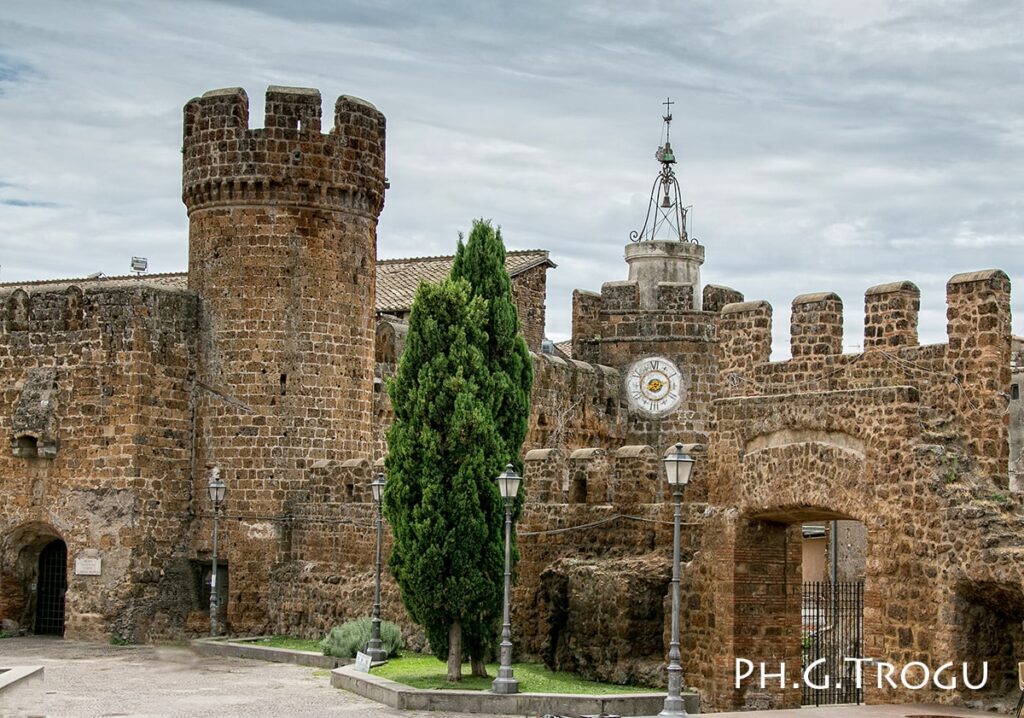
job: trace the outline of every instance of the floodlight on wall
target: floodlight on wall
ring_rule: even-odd
[[[133,256],[131,260],[131,268],[134,272],[141,274],[147,271],[148,265],[148,259],[144,257],[137,257]]]

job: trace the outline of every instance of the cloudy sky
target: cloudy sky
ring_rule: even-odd
[[[675,99],[673,137],[684,198],[693,208],[693,233],[707,249],[703,281],[731,286],[775,306],[776,358],[788,356],[788,313],[793,295],[832,289],[845,299],[848,349],[861,345],[863,289],[880,282],[911,278],[922,290],[922,342],[944,341],[944,282],[956,272],[995,267],[1005,269],[1016,285],[1014,332],[1024,333],[1024,7],[1020,0],[774,0],[587,2],[453,0],[449,2],[240,0],[236,2],[32,2],[5,3],[0,30],[0,282],[128,271],[132,254],[149,257],[151,272],[183,271],[187,262],[187,220],[180,199],[181,105],[212,87],[244,86],[250,94],[252,125],[261,124],[264,89],[270,84],[318,87],[329,108],[339,93],[365,97],[387,114],[389,191],[379,229],[380,257],[451,253],[458,233],[481,215],[501,224],[509,249],[546,248],[560,267],[549,274],[548,334],[557,340],[569,336],[572,288],[598,289],[603,281],[624,279],[623,246],[643,222],[660,137],[662,100]]]

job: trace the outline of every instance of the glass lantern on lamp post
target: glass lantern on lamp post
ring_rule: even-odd
[[[663,709],[659,716],[671,718],[676,717],[683,717],[687,715],[681,694],[682,680],[681,656],[679,635],[680,591],[681,502],[684,489],[689,482],[694,460],[684,449],[684,445],[678,442],[664,458],[667,482],[672,489],[674,505],[673,536],[672,611],[668,674],[668,689]]]
[[[366,647],[366,653],[370,656],[371,662],[384,662],[387,658],[387,652],[384,648],[381,638],[381,564],[382,528],[382,501],[386,478],[382,472],[375,477],[370,486],[376,510],[375,526],[376,530],[375,565],[375,588],[371,627],[371,638]]]
[[[226,485],[221,478],[219,466],[211,466],[210,471],[210,476],[208,484],[208,490],[213,509],[212,562],[210,584],[210,635],[214,638],[218,633],[218,598],[217,585],[218,563],[218,521],[222,505],[226,495]]]
[[[498,694],[518,694],[518,683],[514,677],[511,663],[512,651],[510,617],[510,583],[511,579],[510,556],[511,524],[512,507],[518,492],[521,478],[516,472],[513,465],[508,463],[504,472],[495,478],[500,492],[505,504],[505,561],[502,638],[500,646],[500,664],[497,677],[492,683],[492,692]]]

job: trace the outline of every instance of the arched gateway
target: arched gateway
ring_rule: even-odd
[[[0,618],[14,622],[18,627],[38,634],[63,636],[65,627],[65,600],[67,589],[67,545],[54,528],[44,523],[32,522],[20,526],[7,533],[0,541],[0,594],[5,599],[0,606]]]

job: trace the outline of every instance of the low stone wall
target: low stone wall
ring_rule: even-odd
[[[20,718],[44,715],[43,704],[44,692],[43,688],[44,670],[43,666],[24,666],[26,667],[0,668],[0,714],[6,718]]]
[[[311,667],[331,669],[350,664],[352,659],[330,656],[304,651],[256,645],[251,642],[261,639],[257,638],[228,640],[222,639],[199,639],[192,641],[192,649],[201,655],[234,657],[272,662],[289,663]]]
[[[665,693],[601,695],[580,695],[525,693],[503,695],[480,691],[450,690],[421,690],[383,678],[356,671],[354,667],[349,666],[332,670],[331,685],[399,710],[422,710],[505,715],[534,715],[549,714],[645,716],[658,714],[664,706]],[[684,696],[686,711],[691,714],[699,713],[699,695],[687,692]]]

